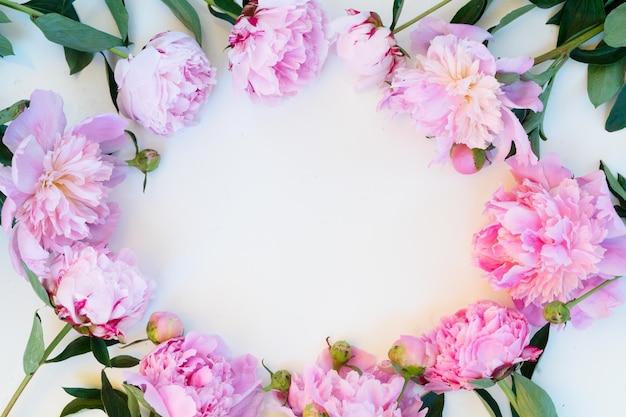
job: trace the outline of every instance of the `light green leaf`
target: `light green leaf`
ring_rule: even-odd
[[[4,12],[0,11],[0,23],[8,23],[12,21],[8,18],[8,17]]]
[[[190,3],[186,0],[161,0],[172,12],[193,34],[199,45],[202,45],[202,35],[200,19],[196,11]]]
[[[152,413],[156,414],[156,412],[150,404],[145,400],[143,391],[137,387],[133,385],[127,384],[123,384],[123,388],[127,393],[129,397],[134,397],[141,405]]]
[[[14,55],[14,53],[11,42],[4,36],[0,34],[0,57],[6,57],[4,56]]]
[[[29,100],[20,100],[12,105],[0,111],[0,124],[4,124],[9,122],[13,120],[23,112],[27,108],[29,104]]]
[[[483,379],[473,380],[468,382],[473,386],[477,388],[487,388],[491,387],[495,385],[495,383],[492,379],[488,378],[481,378]]]
[[[127,396],[127,403],[128,409],[130,413],[130,417],[141,417],[140,407],[138,399],[131,391],[128,384],[123,384],[123,387],[126,392]]]
[[[125,7],[123,0],[105,0],[107,6],[113,18],[120,33],[122,39],[126,40],[128,36],[128,22],[129,18],[127,10]]]
[[[626,3],[625,3],[612,10],[606,18],[604,25],[604,30],[605,34],[604,39],[605,43],[613,47],[621,47],[626,46]]]
[[[529,379],[516,372],[511,374],[515,384],[518,409],[520,417],[557,417],[556,409],[552,400],[545,390]]]
[[[45,349],[43,337],[43,333],[40,316],[36,313],[35,313],[31,330],[24,354],[23,359],[23,368],[25,373],[29,375],[35,372],[40,365],[43,358]]]
[[[597,107],[611,99],[620,89],[624,84],[624,72],[626,69],[626,60],[622,59],[612,64],[606,65],[598,65],[588,64],[587,90],[588,96],[592,104]]]
[[[48,306],[53,307],[47,292],[41,283],[38,277],[28,268],[26,264],[22,260],[22,266],[27,275],[29,281],[33,289],[38,297]]]

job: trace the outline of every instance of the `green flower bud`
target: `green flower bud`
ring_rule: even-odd
[[[276,390],[287,394],[289,390],[291,383],[291,375],[289,371],[285,370],[280,370],[271,374],[271,381],[269,385],[264,389],[267,391],[272,390]]]
[[[134,159],[126,161],[129,166],[135,167],[144,173],[152,172],[158,167],[161,159],[160,154],[156,150],[150,149],[144,149],[135,155]]]
[[[571,317],[569,309],[566,304],[560,301],[554,301],[549,303],[544,307],[543,314],[544,318],[549,322],[555,324],[561,324],[565,323],[570,320]]]
[[[333,369],[338,370],[342,366],[346,365],[346,364],[352,356],[352,350],[350,345],[345,341],[339,341],[334,343],[330,348],[330,355],[332,359],[333,365]]]
[[[305,407],[302,414],[302,417],[329,417],[329,414],[321,407],[314,403],[311,403],[306,406]]]

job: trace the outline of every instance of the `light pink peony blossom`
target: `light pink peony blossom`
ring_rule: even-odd
[[[11,259],[17,271],[22,271],[20,260],[24,260],[29,267],[39,273],[43,273],[49,260],[49,252],[60,250],[76,241],[102,242],[111,235],[119,215],[117,205],[108,201],[110,190],[124,178],[127,166],[125,162],[109,154],[122,148],[128,139],[124,132],[128,122],[114,114],[103,114],[85,120],[66,132],[66,120],[61,97],[53,92],[38,90],[31,94],[29,107],[9,125],[3,138],[4,143],[13,154],[12,166],[0,166],[0,190],[8,197],[2,209],[2,226],[9,235]]]
[[[235,90],[247,93],[251,98],[272,102],[278,99],[295,95],[306,85],[316,78],[319,74],[328,54],[329,42],[327,38],[327,17],[317,0],[252,0],[247,3],[232,29],[229,39],[231,47],[228,54],[229,64]]]
[[[116,65],[114,74],[118,89],[117,103],[121,113],[125,116],[136,121],[142,126],[159,135],[170,136],[185,127],[196,123],[199,110],[209,95],[216,80],[215,75],[216,69],[211,67],[208,58],[195,40],[186,34],[172,31],[156,34],[138,54],[119,61]]]
[[[116,255],[102,245],[90,246],[80,242],[66,248],[54,256],[51,262],[49,273],[42,277],[43,284],[50,295],[59,318],[73,325],[79,332],[105,339],[123,339],[127,331],[145,315],[154,286],[153,281],[142,275],[138,268],[135,256],[127,249],[123,249]]]
[[[229,350],[221,338],[190,331],[186,336],[171,339],[159,345],[141,360],[138,373],[127,374],[127,382],[137,386],[143,391],[145,400],[163,417],[256,417],[260,415],[263,398],[263,392],[260,379],[257,375],[258,367],[258,360],[249,354],[232,359]]]
[[[521,124],[511,109],[519,108],[541,111],[543,106],[539,98],[542,89],[534,82],[518,80],[506,85],[498,81],[498,74],[522,74],[533,66],[533,58],[496,59],[482,42],[491,38],[489,33],[475,26],[459,24],[450,24],[431,16],[421,20],[419,26],[411,35],[412,47],[416,54],[414,68],[398,68],[378,108],[388,109],[394,113],[408,113],[419,131],[437,141],[438,153],[432,162],[445,162],[449,160],[452,147],[456,144],[462,144],[471,149],[487,150],[487,155],[492,162],[503,161],[514,145],[518,156],[530,163],[536,162],[537,158],[532,152],[528,138]]]
[[[534,325],[545,323],[541,313],[546,304],[553,301],[569,302],[606,280],[626,273],[626,227],[614,209],[604,174],[600,170],[575,179],[569,170],[561,166],[558,155],[548,153],[534,166],[522,165],[514,159],[508,160],[516,184],[509,192],[501,188],[495,192],[492,200],[486,203],[485,212],[489,219],[489,224],[473,236],[473,255],[475,264],[486,271],[489,282],[495,289],[506,290]],[[622,285],[618,280],[572,308],[572,324],[577,327],[588,325],[592,318],[607,317],[611,308],[623,302]]]
[[[535,361],[541,353],[540,349],[529,346],[530,328],[524,316],[519,312],[490,301],[478,301],[450,316],[443,317],[438,325],[430,332],[422,336],[425,342],[434,346],[437,352],[434,364],[426,369],[423,376],[426,382],[423,388],[438,393],[461,389],[475,389],[469,382],[485,378],[498,378],[505,369],[523,361]]]
[[[348,69],[359,76],[357,86],[358,90],[381,85],[390,80],[395,70],[406,65],[406,58],[398,45],[394,35],[389,28],[383,26],[380,16],[374,12],[362,12],[352,9],[347,9],[348,16],[337,18],[331,22],[330,27],[335,37],[335,46],[337,54],[342,60]]]

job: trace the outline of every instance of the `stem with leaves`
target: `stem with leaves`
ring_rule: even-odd
[[[575,37],[550,51],[547,52],[535,58],[535,66],[549,60],[556,59],[568,56],[570,52],[592,38],[600,33],[605,29],[603,23],[592,26]]]

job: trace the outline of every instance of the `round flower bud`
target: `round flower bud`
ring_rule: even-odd
[[[150,149],[144,149],[136,154],[132,160],[127,161],[128,165],[139,169],[142,173],[146,173],[154,171],[159,165],[161,158],[160,154],[156,150]]]
[[[434,357],[436,357],[436,352],[433,346],[427,343],[422,339],[417,337],[408,336],[401,336],[388,351],[388,356],[397,372],[401,373],[405,377],[409,378],[423,375],[426,368],[434,364]]]
[[[146,332],[147,336],[153,343],[158,344],[173,338],[182,336],[184,332],[184,327],[182,322],[178,316],[172,313],[166,312],[153,312],[150,317],[146,327]]]
[[[329,417],[329,414],[321,407],[314,403],[311,403],[304,407],[302,414],[302,417]]]
[[[332,359],[333,365],[333,369],[337,370],[342,366],[346,364],[352,356],[352,350],[350,345],[345,341],[339,341],[334,343],[330,348],[330,355]]]
[[[565,323],[570,320],[571,317],[569,309],[566,304],[560,301],[554,301],[549,303],[544,307],[543,311],[543,315],[546,320],[551,323],[556,324],[561,324]]]
[[[269,385],[264,389],[267,391],[272,390],[276,390],[287,394],[291,385],[291,373],[286,370],[280,370],[271,374],[271,381]]]
[[[468,175],[473,174],[482,169],[484,165],[489,163],[484,149],[476,148],[470,148],[464,144],[454,144],[450,151],[450,158],[453,166],[457,172]]]

